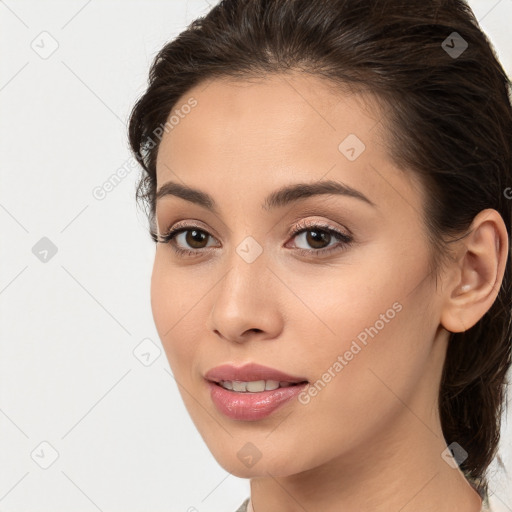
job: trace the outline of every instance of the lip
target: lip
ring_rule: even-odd
[[[309,383],[306,378],[291,375],[279,370],[253,363],[238,367],[228,364],[222,365],[211,369],[205,375],[206,382],[209,388],[212,401],[220,412],[231,419],[247,421],[255,421],[265,418],[277,409],[301,393]],[[237,392],[223,388],[218,382],[223,381],[257,381],[260,380],[272,380],[282,382],[289,382],[296,385],[259,392],[249,392],[245,393]]]
[[[230,364],[226,364],[215,367],[206,372],[205,376],[206,380],[213,382],[228,381],[246,381],[273,380],[281,382],[299,383],[307,381],[306,377],[295,376],[288,374],[276,369],[254,363],[249,363],[239,367]]]
[[[268,391],[240,393],[225,389],[221,385],[211,381],[206,381],[209,388],[212,401],[216,407],[221,413],[230,418],[235,420],[254,421],[260,420],[268,416],[277,409],[301,393],[309,383],[300,384]]]

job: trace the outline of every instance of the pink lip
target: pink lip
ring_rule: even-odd
[[[230,418],[237,420],[254,421],[262,419],[266,417],[279,407],[291,399],[297,396],[309,383],[305,383],[261,392],[248,393],[241,393],[225,389],[218,384],[207,380],[207,384],[210,389],[210,395],[213,402],[219,411]]]
[[[210,392],[211,399],[219,411],[228,417],[236,420],[255,421],[265,418],[278,408],[296,396],[309,384],[305,378],[290,375],[278,370],[256,364],[252,363],[239,367],[228,365],[222,365],[209,370],[205,375]],[[283,382],[297,383],[296,385],[259,392],[253,392],[241,393],[225,389],[217,383],[224,380],[233,381],[244,381],[273,380]]]
[[[206,372],[205,377],[208,381],[219,382],[224,380],[233,381],[245,381],[272,380],[282,382],[284,381],[294,383],[304,382],[308,380],[304,377],[292,376],[281,371],[254,363],[250,363],[243,366],[238,367],[228,364],[215,367]]]

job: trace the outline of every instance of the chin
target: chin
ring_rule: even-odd
[[[264,477],[270,475],[277,477],[285,477],[305,470],[297,466],[297,461],[293,460],[293,468],[290,463],[291,455],[273,453],[271,459],[260,452],[248,441],[247,443],[233,442],[233,449],[228,451],[222,447],[218,447],[218,450],[210,450],[217,462],[223,469],[237,477],[242,478],[249,478]],[[240,444],[241,448],[234,448]]]

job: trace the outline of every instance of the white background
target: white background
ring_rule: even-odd
[[[230,475],[216,463],[187,414],[162,349],[151,315],[149,287],[154,246],[147,232],[146,218],[133,199],[139,170],[133,169],[102,201],[92,194],[130,159],[125,129],[130,109],[145,87],[149,65],[156,52],[196,17],[210,10],[206,0],[172,1],[28,1],[0,0],[0,131],[1,171],[0,206],[0,306],[1,310],[0,397],[0,511],[5,512],[73,511],[232,512],[249,494],[249,482]],[[512,74],[512,43],[510,33],[512,0],[474,0],[470,4],[492,42],[508,74]],[[504,424],[501,452],[511,475],[496,474],[490,486],[495,493],[492,502],[497,512],[512,512],[512,428]],[[58,251],[42,263],[31,249],[46,236]],[[144,366],[132,351],[147,338],[151,352],[152,365]],[[52,449],[41,442],[49,443],[59,456],[46,470],[39,466],[51,463]],[[46,59],[36,53],[46,51],[58,43],[56,51]]]

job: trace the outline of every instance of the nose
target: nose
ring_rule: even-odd
[[[282,310],[279,305],[281,283],[267,266],[267,261],[263,254],[250,264],[236,254],[229,261],[230,266],[228,270],[211,292],[211,307],[207,322],[207,328],[221,338],[227,341],[238,343],[242,343],[251,339],[257,339],[261,340],[277,338],[283,327]]]

